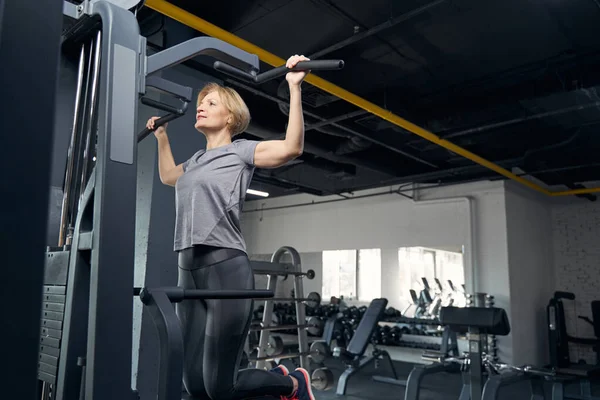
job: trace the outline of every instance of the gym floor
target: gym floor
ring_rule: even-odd
[[[335,386],[327,391],[317,391],[313,389],[316,400],[339,400],[343,399],[354,400],[404,400],[404,387],[371,381],[371,375],[392,376],[384,367],[378,370],[373,367],[366,368],[352,377],[349,381],[345,396],[336,396],[336,386],[339,378],[345,368],[342,362],[334,359],[328,359],[324,365],[334,373],[335,379]],[[457,400],[462,386],[462,379],[459,374],[441,373],[430,375],[424,378],[419,400]],[[500,389],[498,400],[518,400],[530,398],[530,390],[528,381],[524,381]],[[405,379],[409,374],[413,366],[412,364],[394,361],[395,368],[399,379]],[[551,386],[548,382],[545,386],[545,398],[551,399]],[[577,393],[578,386],[571,386],[565,389],[566,394]],[[282,363],[291,370],[296,367],[290,362],[286,361]],[[593,394],[600,392],[600,388],[596,386],[591,388]]]

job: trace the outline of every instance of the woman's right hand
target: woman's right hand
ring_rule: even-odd
[[[161,117],[155,116],[150,118],[147,122],[146,127],[154,132],[155,137],[158,138],[166,135],[166,130],[168,123],[166,123],[154,130],[154,127],[155,121],[159,119]]]

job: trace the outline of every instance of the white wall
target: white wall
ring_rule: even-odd
[[[293,246],[301,253],[343,249],[378,248],[389,249],[382,252],[382,296],[390,298],[392,307],[399,295],[393,284],[397,278],[397,248],[405,246],[421,246],[432,247],[465,245],[466,281],[467,290],[486,292],[495,295],[497,306],[505,308],[510,315],[508,260],[504,187],[503,182],[486,182],[421,191],[417,203],[396,194],[392,194],[324,204],[318,204],[289,208],[275,208],[295,204],[317,202],[334,198],[322,198],[305,195],[271,199],[263,199],[246,203],[242,221],[242,226],[250,254],[270,254],[282,246]],[[512,340],[509,336],[498,340],[499,355],[504,361],[511,362]],[[464,199],[445,200],[468,195],[471,200],[470,206]],[[380,189],[365,193],[382,192],[386,190]]]
[[[554,282],[552,248],[551,204],[549,198],[511,183],[507,182],[505,195],[506,207],[508,252],[511,313],[510,317],[513,340],[513,363],[518,364],[529,364],[542,365],[548,362],[548,350],[545,307],[554,290]]]
[[[600,204],[596,202],[590,202],[586,200],[578,200],[566,205],[555,205],[552,209],[552,233],[554,248],[554,262],[556,286],[556,290],[573,292],[576,296],[575,304],[569,300],[565,301],[565,311],[567,322],[567,328],[570,335],[581,337],[593,337],[593,331],[590,325],[577,318],[577,314],[591,317],[590,301],[600,300]],[[594,355],[589,346],[572,345],[570,348],[572,360],[584,359],[589,363],[595,363]]]

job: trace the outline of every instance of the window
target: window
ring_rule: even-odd
[[[369,302],[375,298],[381,297],[381,249],[359,249],[358,266],[358,300],[361,301]]]
[[[398,249],[399,273],[399,277],[398,288],[403,301],[402,308],[408,306],[412,301],[410,295],[410,289],[414,289],[418,297],[424,286],[422,278],[426,278],[430,287],[435,291],[437,290],[435,279],[439,279],[444,291],[449,291],[448,281],[451,280],[455,288],[460,288],[460,285],[464,284],[464,274],[463,255],[462,253],[419,247],[403,247]]]
[[[437,251],[438,266],[436,273],[437,278],[441,281],[443,285],[447,285],[449,279],[454,285],[458,290],[463,283],[464,285],[464,272],[463,255],[462,253],[458,253],[446,251]]]
[[[371,301],[374,298],[381,297],[381,253],[380,249],[363,249],[359,250],[345,250],[323,251],[323,271],[322,298],[326,300],[333,296],[339,297],[342,296],[347,300]]]
[[[398,254],[400,273],[400,280],[399,285],[403,297],[406,296],[409,298],[409,290],[423,286],[422,277],[425,277],[428,281],[432,281],[435,277],[435,252],[427,251],[420,247],[399,248]]]
[[[338,297],[342,296],[346,299],[354,299],[356,295],[356,250],[335,250],[333,251],[323,251],[323,272],[322,297],[326,302],[332,296]]]

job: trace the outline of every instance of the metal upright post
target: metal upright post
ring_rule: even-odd
[[[300,357],[300,366],[308,370],[310,365],[309,360],[309,350],[307,332],[304,327],[297,328],[298,336],[298,341]],[[273,254],[271,262],[278,264],[284,254],[288,253],[291,257],[294,272],[302,272],[301,259],[298,251],[291,247],[287,246],[280,248]],[[304,325],[306,322],[305,303],[298,301],[295,302],[297,325]],[[303,275],[294,275],[294,288],[295,298],[304,298],[303,285]]]
[[[475,328],[469,328],[469,371],[470,393],[470,400],[481,400],[484,382],[482,380],[482,364],[481,355],[483,338],[485,335],[481,333],[479,329]]]
[[[84,192],[76,222],[70,257],[61,354],[55,400],[78,398],[81,371],[77,367],[77,358],[85,354],[85,399],[131,399],[132,327],[132,294],[134,271],[136,184],[136,139],[135,124],[137,119],[139,54],[139,28],[135,16],[129,11],[107,2],[98,2],[91,5],[88,18],[82,19],[80,32],[88,32],[99,18],[102,24],[102,49],[98,98],[97,161]]]
[[[256,368],[264,369],[266,365],[266,361],[260,359],[266,357],[266,350],[269,342],[270,332],[269,330],[261,330],[260,335],[257,356]],[[263,326],[272,326],[273,300],[265,300],[262,323]],[[278,275],[274,274],[268,275],[267,289],[276,293],[277,282],[278,280]]]

